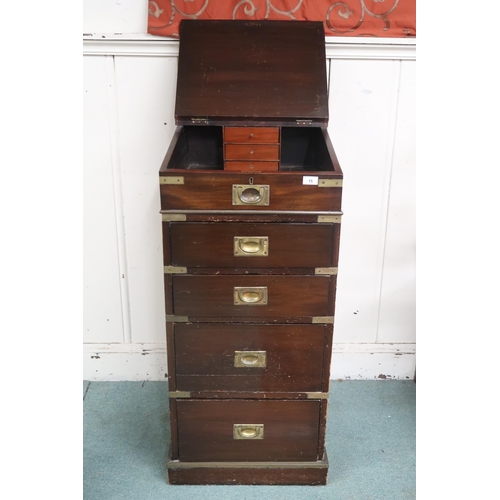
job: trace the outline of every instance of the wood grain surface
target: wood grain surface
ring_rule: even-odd
[[[286,461],[317,460],[318,446],[320,407],[320,401],[300,401],[194,400],[178,400],[177,405],[177,415],[179,438],[179,460],[184,461]],[[233,424],[264,424],[264,439],[233,439]]]

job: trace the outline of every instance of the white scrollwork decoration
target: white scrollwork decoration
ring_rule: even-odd
[[[171,0],[172,8],[172,12],[176,11],[183,16],[187,18],[193,19],[197,19],[206,9],[208,5],[210,0],[205,0],[204,4],[199,11],[193,14],[189,14],[182,11],[176,4],[176,0]],[[187,1],[193,2],[195,0],[184,0],[184,3],[187,3]]]
[[[360,13],[357,22],[354,16],[358,9],[353,6],[353,0],[337,0],[327,9],[325,22],[327,29],[336,34],[352,33],[359,28],[367,16],[381,20],[384,24],[383,30],[388,31],[390,27],[389,15],[397,8],[400,0],[393,0],[392,6],[382,13],[375,13],[367,7],[364,0],[358,0]],[[204,0],[202,6],[196,11],[199,0],[182,0],[185,6],[184,8],[179,7],[180,0],[170,0],[170,14],[166,5],[164,10],[159,7],[157,1],[149,0],[148,12],[150,16],[156,19],[171,17],[163,26],[156,26],[152,29],[159,30],[171,26],[177,16],[192,19],[198,19],[208,8],[210,1],[215,2],[215,0]],[[260,0],[265,3],[266,10],[259,15],[259,19],[268,19],[272,13],[295,20],[295,13],[304,5],[304,0],[296,0],[296,4],[293,8],[281,10],[275,4],[276,0]],[[242,12],[246,17],[254,18],[259,10],[259,3],[254,0],[239,0],[234,7],[232,13],[232,19],[236,19],[238,12]],[[373,0],[373,8],[378,4],[387,4],[386,0]],[[185,12],[188,3],[193,6],[188,9],[193,13]],[[351,24],[348,20],[352,20],[352,26]]]
[[[272,10],[276,13],[286,16],[292,19],[295,19],[294,13],[299,9],[303,2],[303,0],[299,0],[296,6],[293,8],[287,11],[283,11],[278,9],[273,5],[271,0],[266,0],[267,4],[266,14],[265,18],[267,19],[269,15],[270,10]]]
[[[235,7],[233,10],[232,17],[233,21],[236,17],[236,15],[239,8],[243,5],[246,5],[243,9],[244,14],[250,17],[254,16],[258,9],[255,5],[252,0],[241,0]]]
[[[344,4],[346,10],[344,11],[346,12],[342,12],[341,8],[338,9],[338,15],[344,19],[348,20],[347,19],[353,14],[353,11],[350,11],[347,6],[347,5]]]
[[[344,19],[348,19],[353,13],[345,2],[336,2],[330,6],[326,14],[326,24],[329,30],[335,33],[342,34],[352,32],[359,28],[365,17],[365,14],[375,18],[381,19],[386,26],[382,29],[385,31],[389,30],[390,24],[388,17],[396,8],[400,0],[395,0],[393,6],[385,12],[380,14],[377,14],[369,10],[366,6],[364,0],[360,0],[361,15],[356,25],[348,29],[341,30],[333,26],[331,20],[332,11],[337,8],[336,12],[338,16]],[[386,0],[373,0],[377,3],[382,3]]]
[[[333,27],[330,20],[330,15],[333,10],[338,7],[337,14],[340,17],[347,20],[354,12],[350,11],[347,4],[343,2],[337,2],[331,5],[326,14],[326,23],[328,28],[333,32],[341,34],[351,32],[355,30],[360,26],[364,19],[365,11],[362,9],[361,16],[356,25],[349,29],[345,30],[340,30]]]
[[[192,14],[186,13],[180,8],[176,5],[176,0],[170,0],[170,4],[171,8],[170,18],[168,22],[160,26],[156,26],[152,29],[158,30],[166,28],[172,25],[174,21],[176,14],[177,13],[186,18],[195,19],[202,15],[207,8],[209,4],[210,0],[206,0],[201,8],[196,12]],[[159,9],[157,4],[153,1],[149,1],[149,14],[155,18],[159,18],[164,11],[163,9]],[[184,0],[184,3],[192,3],[196,0]],[[151,8],[152,7],[155,9],[154,12]]]
[[[296,6],[291,9],[287,10],[281,10],[276,7],[272,2],[272,0],[266,0],[266,11],[263,19],[268,19],[271,11],[289,18],[295,19],[294,13],[300,8],[304,0],[298,0]],[[258,9],[252,0],[240,0],[234,8],[232,15],[232,19],[235,19],[239,8],[244,5],[243,11],[246,16],[251,17],[255,16]]]
[[[160,16],[164,11],[164,9],[160,9],[158,5],[155,1],[149,1],[148,11],[150,15],[158,19]],[[151,9],[154,8],[154,10]]]

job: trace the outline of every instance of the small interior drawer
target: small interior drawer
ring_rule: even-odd
[[[224,170],[228,171],[241,172],[277,172],[279,169],[279,162],[275,161],[226,161],[224,165]]]
[[[279,142],[279,127],[224,127],[224,141],[228,143],[252,143],[256,144],[277,143]]]
[[[250,160],[273,161],[279,160],[279,145],[265,145],[259,144],[255,145],[251,144],[225,144],[225,160]]]

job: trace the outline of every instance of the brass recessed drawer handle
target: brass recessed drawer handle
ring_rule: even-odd
[[[264,439],[264,424],[233,424],[233,439]]]
[[[269,205],[270,185],[256,185],[251,184],[247,185],[232,185],[232,205],[244,205],[265,206]]]
[[[264,236],[246,237],[238,236],[234,238],[234,256],[249,257],[266,257],[268,254],[268,237]]]
[[[234,366],[240,368],[266,368],[266,351],[235,351]]]
[[[234,305],[267,305],[268,299],[268,294],[267,287],[234,287],[233,298],[234,296]]]

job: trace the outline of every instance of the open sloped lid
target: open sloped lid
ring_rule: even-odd
[[[212,125],[226,125],[244,123],[296,126],[306,119],[311,126],[326,126],[328,122],[328,107],[324,29],[322,22],[296,21],[182,20],[180,24],[180,41],[175,114],[176,122],[181,125],[199,123]]]

